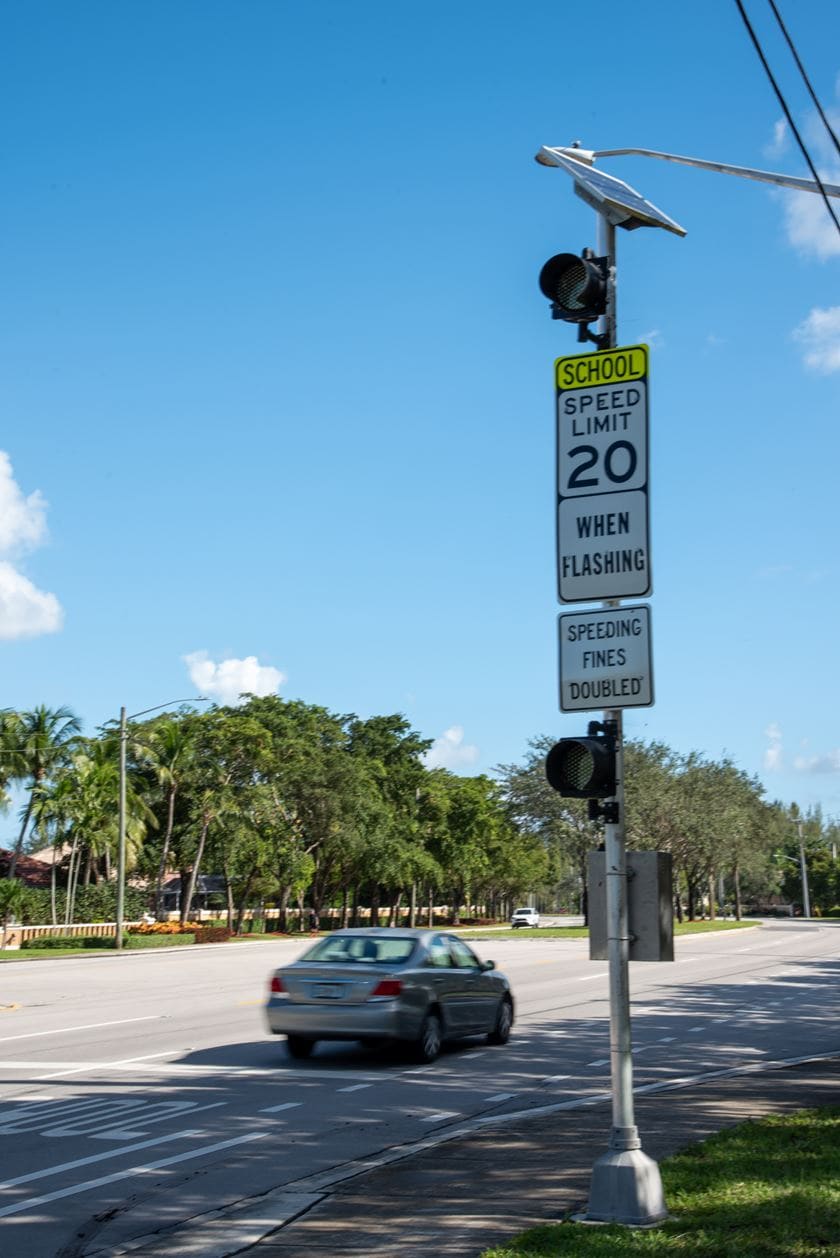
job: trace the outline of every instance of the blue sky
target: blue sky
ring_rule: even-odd
[[[574,196],[568,177],[533,162],[539,145],[639,146],[807,175],[732,2],[604,4],[591,11],[560,3],[229,0],[16,2],[0,13],[0,111],[4,175],[0,328],[0,669],[3,706],[70,705],[90,730],[118,714],[201,693],[226,701],[242,686],[364,715],[401,710],[435,746],[432,762],[470,773],[523,757],[530,736],[581,732],[585,718],[558,713],[554,534],[553,359],[577,351],[573,327],[552,321],[536,280],[548,255],[595,245],[595,214]],[[626,156],[602,162],[689,229],[685,240],[660,231],[619,232],[619,342],[650,344],[653,630],[656,706],[627,712],[627,733],[734,760],[765,783],[769,796],[840,814],[840,731],[837,720],[840,239],[818,198]],[[840,126],[840,11],[835,0],[781,6],[816,90]],[[840,167],[762,1],[748,5],[798,121],[826,178],[840,183]]]

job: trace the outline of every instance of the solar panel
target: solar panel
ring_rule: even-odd
[[[680,236],[686,236],[686,230],[674,220],[665,214],[624,181],[573,159],[555,149],[544,147],[537,158],[543,163],[558,166],[574,178],[578,194],[596,209],[604,212],[618,225],[630,230],[642,226],[661,227]]]

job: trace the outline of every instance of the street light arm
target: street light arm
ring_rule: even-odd
[[[544,145],[536,156],[537,162],[544,165],[555,165],[551,159],[554,154],[564,156],[588,165],[594,165],[596,158],[629,155],[650,157],[772,184],[808,192],[821,193],[819,185],[813,180],[729,164],[641,148],[626,148],[593,151],[575,147],[549,147]],[[822,189],[826,196],[840,198],[840,186],[823,182]]]

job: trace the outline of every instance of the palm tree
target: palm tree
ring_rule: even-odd
[[[144,743],[137,742],[138,748],[149,765],[163,791],[166,808],[166,822],[155,885],[155,915],[160,919],[163,914],[163,883],[169,858],[171,842],[175,818],[175,803],[179,788],[187,773],[195,752],[194,733],[183,723],[164,717],[153,722]]]
[[[43,788],[46,781],[69,758],[80,729],[80,721],[71,710],[65,707],[53,709],[40,705],[30,711],[18,713],[7,712],[3,714],[2,739],[10,767],[8,771],[10,779],[28,783],[28,800],[24,809],[21,828],[10,862],[7,877],[13,879],[18,859],[22,853],[34,806],[36,793]]]

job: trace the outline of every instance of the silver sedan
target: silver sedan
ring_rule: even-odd
[[[483,1033],[491,1044],[506,1044],[513,1026],[514,1004],[508,981],[490,961],[481,961],[463,940],[444,932],[429,930],[375,928],[337,931],[319,940],[295,962],[273,972],[265,1014],[272,1034],[286,1034],[288,1054],[297,1059],[307,1058],[318,1040],[402,1041],[410,1045],[416,1061],[432,1062],[446,1040]]]

